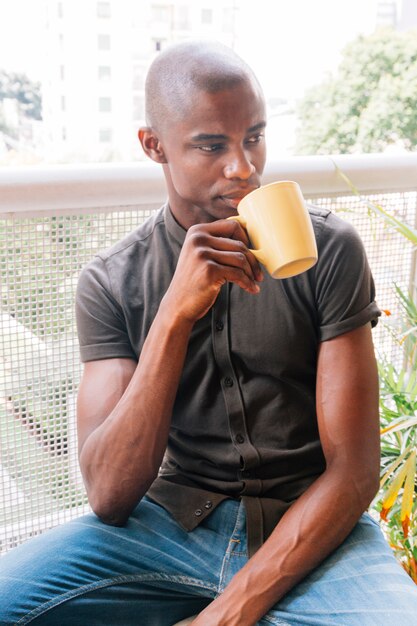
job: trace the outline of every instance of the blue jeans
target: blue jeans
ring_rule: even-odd
[[[247,561],[247,552],[244,507],[238,501],[226,500],[194,531],[187,533],[159,506],[144,497],[125,527],[119,528],[104,525],[92,513],[46,533],[13,550],[0,560],[0,625],[4,626],[33,624],[37,626],[170,626],[177,621],[200,611],[225,588],[232,577]],[[346,541],[317,569],[287,595],[260,621],[259,625],[348,626],[417,625],[417,587],[397,563],[376,522],[365,513]]]

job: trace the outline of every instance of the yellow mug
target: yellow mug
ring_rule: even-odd
[[[237,209],[239,215],[228,218],[238,220],[246,230],[255,249],[251,250],[260,263],[264,265],[273,278],[287,278],[301,273],[312,267],[317,261],[318,255],[315,237],[309,213],[299,185],[292,181],[279,181],[258,188],[247,195],[239,203]]]

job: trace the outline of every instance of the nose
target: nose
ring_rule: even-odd
[[[244,149],[239,149],[228,154],[228,158],[224,168],[224,174],[226,178],[231,179],[237,178],[243,180],[249,179],[252,174],[255,173],[256,169],[246,153]]]

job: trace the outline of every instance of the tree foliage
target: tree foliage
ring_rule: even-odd
[[[399,32],[389,29],[381,29],[369,36],[360,36],[345,47],[337,72],[321,84],[310,89],[300,103],[298,109],[299,125],[296,151],[300,154],[316,154],[370,152],[380,152],[390,145],[399,144],[410,150],[417,149],[417,31]]]
[[[20,111],[23,116],[36,120],[42,120],[41,108],[42,103],[40,83],[31,81],[24,73],[9,73],[0,69],[0,102],[5,99],[12,99],[18,101]]]

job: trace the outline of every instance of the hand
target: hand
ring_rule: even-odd
[[[246,291],[253,294],[259,293],[260,289],[257,283],[264,278],[257,260],[247,247],[248,241],[246,233],[242,226],[235,220],[220,220],[212,223],[194,225],[188,230],[173,279],[164,299],[169,301],[170,309],[190,321],[194,322],[204,316],[214,303],[223,284],[227,282],[233,282]]]

